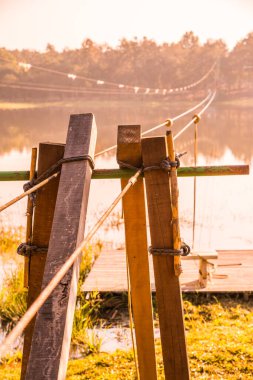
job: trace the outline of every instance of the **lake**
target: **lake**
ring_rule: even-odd
[[[141,124],[144,131],[198,103],[196,100],[173,103],[138,100],[134,101],[94,101],[72,102],[47,106],[36,106],[22,109],[0,110],[1,143],[0,148],[0,170],[29,170],[31,148],[41,142],[65,142],[69,118],[69,114],[92,112],[95,116],[98,129],[97,152],[116,143],[117,125],[128,124]],[[213,177],[197,178],[197,206],[195,244],[195,249],[252,249],[253,245],[252,223],[253,219],[253,204],[252,199],[253,175],[247,176]],[[253,146],[253,108],[248,107],[241,102],[239,107],[215,101],[203,116],[199,125],[198,165],[210,165],[249,164],[252,168]],[[119,180],[92,180],[86,231],[91,227],[96,219],[113,200],[120,190]],[[179,178],[180,196],[181,235],[187,243],[191,245],[192,239],[193,191],[193,178]],[[124,235],[122,224],[118,230],[115,220],[121,221],[121,210],[120,205],[103,230],[98,233],[97,237],[113,244],[114,249],[124,244]],[[17,226],[25,224],[26,199],[1,213],[0,220],[2,225]],[[181,160],[181,166],[193,165],[194,160],[193,153],[193,127],[191,127],[176,140],[176,152],[188,152]],[[0,205],[22,192],[23,182],[0,182]],[[107,168],[118,167],[113,153],[96,159],[96,168]],[[176,122],[173,128],[175,135],[193,116],[188,116]],[[163,135],[166,128],[160,128],[154,135]]]

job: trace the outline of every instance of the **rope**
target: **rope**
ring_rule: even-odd
[[[196,86],[204,81],[212,72],[217,64],[217,61],[215,61],[208,71],[198,80],[190,84],[176,88],[165,89],[157,88],[149,88],[135,85],[135,86],[127,84],[123,84],[109,81],[101,80],[89,77],[77,75],[72,73],[72,74],[53,69],[50,69],[35,65],[29,64],[30,63],[19,62],[16,60],[12,60],[1,57],[0,56],[0,60],[7,62],[14,63],[14,62],[20,66],[25,67],[29,70],[32,68],[38,70],[58,75],[67,77],[71,79],[79,79],[87,81],[94,83],[98,85],[108,85],[112,86],[123,89],[122,88],[134,90],[134,93],[137,94],[139,90],[143,90],[145,92],[142,94],[148,94],[152,91],[155,95],[159,93],[164,94],[176,92],[181,92],[186,91]]]
[[[20,255],[27,257],[30,257],[32,254],[37,253],[47,253],[48,249],[48,247],[40,247],[28,244],[29,243],[22,243],[18,246],[17,251],[17,253]]]
[[[44,186],[53,179],[57,177],[60,173],[59,171],[48,178],[26,191],[0,207],[0,212],[1,212],[12,205],[20,200],[26,196],[30,195],[31,194]]]
[[[198,115],[194,115],[193,119],[188,123],[187,123],[185,127],[184,127],[174,136],[174,140],[176,139],[186,130],[194,123],[195,123],[198,118],[202,115],[211,104],[214,100],[216,95],[216,91],[214,91],[214,92],[210,98],[208,102],[199,113]]]
[[[210,91],[207,96],[199,103],[198,104],[182,113],[175,116],[171,119],[168,119],[164,122],[155,126],[148,130],[143,132],[141,136],[145,136],[145,135],[158,129],[165,126],[169,126],[172,125],[173,122],[185,116],[194,111],[198,108],[202,106],[205,102],[209,100],[212,94]],[[111,146],[95,154],[95,157],[97,157],[106,153],[112,150],[117,148],[117,144],[112,146]]]
[[[94,235],[112,211],[127,192],[137,181],[138,178],[142,172],[142,169],[139,169],[134,176],[130,178],[127,184],[111,205],[105,212],[102,216],[94,226],[80,244],[70,256],[48,284],[29,308],[11,332],[4,340],[0,348],[0,355],[4,354],[21,334],[41,307],[45,302],[56,287],[74,263],[77,258],[81,255],[83,250]]]
[[[150,254],[157,256],[163,255],[164,256],[185,256],[189,255],[190,251],[190,247],[186,244],[184,242],[180,250],[168,248],[155,248],[151,246],[150,246],[148,250]]]
[[[80,161],[85,160],[83,161],[88,161],[92,169],[94,169],[95,165],[93,160],[91,156],[89,155],[82,155],[84,156],[79,156],[73,157],[63,158],[53,165],[39,176],[37,179],[33,179],[25,184],[23,187],[24,189],[24,193],[16,197],[2,206],[0,208],[0,212],[1,212],[7,208],[14,204],[26,196],[33,194],[36,191],[40,188],[44,186],[50,181],[54,178],[55,178],[61,173],[59,172],[53,173],[62,166],[62,164],[71,162]],[[33,196],[32,200],[34,201],[35,199]],[[50,174],[55,173],[52,175]]]
[[[123,167],[133,170],[137,170],[141,169],[144,173],[145,172],[152,170],[163,170],[167,172],[170,172],[172,168],[179,168],[180,166],[180,162],[179,158],[186,154],[188,152],[183,152],[185,153],[177,154],[176,155],[176,160],[174,161],[169,160],[169,158],[167,158],[161,161],[162,162],[158,165],[148,166],[142,166],[139,168],[131,165],[122,161],[118,160],[117,161],[121,168]]]

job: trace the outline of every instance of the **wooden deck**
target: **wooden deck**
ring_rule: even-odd
[[[236,250],[232,251],[218,250],[218,260],[210,260],[215,266],[215,270],[211,281],[206,288],[200,289],[198,282],[198,260],[183,260],[183,273],[181,276],[181,287],[183,292],[213,292],[217,293],[228,292],[253,292],[253,250]],[[125,251],[121,250],[115,250],[111,251],[103,251],[95,263],[91,271],[82,287],[83,291],[91,291],[96,290],[102,292],[123,292],[127,290],[126,266]],[[156,291],[155,290],[152,260],[149,256],[151,284],[152,291]]]

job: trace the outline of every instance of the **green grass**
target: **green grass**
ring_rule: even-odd
[[[0,254],[2,258],[3,259],[8,260],[13,257],[14,254],[16,258],[16,253],[18,245],[25,239],[25,232],[23,227],[19,227],[15,228],[7,227],[0,226]]]
[[[186,296],[184,300],[185,320],[191,375],[193,379],[222,379],[226,380],[253,379],[253,301],[245,302],[241,299],[223,297],[207,299],[203,296],[195,297]],[[112,354],[100,353],[94,352],[81,359],[69,361],[67,380],[74,380],[102,380],[135,379],[135,370],[132,351],[117,351]],[[15,356],[17,357],[5,359],[0,366],[0,379],[18,379],[20,371],[20,355]],[[160,342],[156,341],[156,346],[159,380],[163,380],[162,359]]]
[[[203,295],[184,295],[185,324],[191,373],[192,379],[228,379],[233,380],[253,378],[253,302],[252,297],[247,303],[238,297],[219,296],[208,299]],[[87,247],[83,254],[75,317],[72,336],[72,350],[78,349],[82,354],[84,358],[69,361],[67,379],[76,380],[102,380],[135,379],[135,369],[132,351],[117,351],[111,354],[101,352],[101,340],[97,335],[93,327],[110,327],[111,323],[119,325],[128,319],[126,293],[118,294],[107,294],[102,297],[98,292],[86,293],[81,292],[81,286],[84,281],[101,249],[102,245],[100,241]],[[6,278],[0,294],[0,316],[3,328],[8,331],[13,327],[25,311],[26,297],[26,291],[23,287],[23,267],[19,266],[17,270],[12,273]],[[0,364],[0,379],[6,380],[13,379],[19,379],[21,363],[21,353],[3,358]],[[2,233],[1,253],[6,254],[13,251],[20,239],[21,230],[12,235],[11,229]],[[160,340],[156,344],[158,375],[159,380],[164,379]],[[154,315],[157,316],[156,302],[154,298]],[[158,325],[157,317],[154,324]],[[87,328],[92,329],[87,334]]]

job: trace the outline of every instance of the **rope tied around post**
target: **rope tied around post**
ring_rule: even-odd
[[[29,190],[44,180],[50,177],[50,175],[56,172],[62,165],[62,164],[67,163],[79,161],[88,161],[92,170],[94,170],[95,166],[95,164],[93,158],[89,155],[82,155],[84,156],[80,156],[63,158],[58,161],[49,168],[38,177],[39,178],[34,178],[30,181],[24,184],[23,188],[25,192]],[[35,193],[31,193],[29,196],[33,202],[34,206],[35,205],[36,195]]]
[[[17,253],[20,255],[27,257],[30,257],[32,254],[37,253],[47,253],[48,249],[48,247],[39,247],[34,245],[30,245],[27,243],[22,243],[18,246],[17,251]]]
[[[138,170],[142,169],[142,173],[152,170],[162,170],[168,172],[170,172],[172,167],[178,169],[180,166],[180,161],[179,158],[188,153],[186,152],[182,152],[184,153],[176,154],[176,158],[175,161],[171,161],[168,157],[166,159],[162,160],[160,164],[155,165],[151,166],[146,166],[136,167],[124,162],[119,160],[117,161],[120,166],[120,167],[125,168],[136,170]]]
[[[150,254],[158,256],[162,255],[167,256],[185,256],[189,255],[190,251],[191,251],[189,246],[187,244],[183,243],[180,250],[168,248],[157,248],[150,246],[148,250]]]

